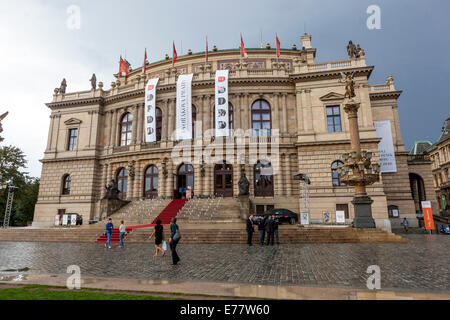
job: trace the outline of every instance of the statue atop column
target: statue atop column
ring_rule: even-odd
[[[91,90],[96,90],[97,85],[97,81],[95,73],[94,73],[91,78],[90,80],[91,84]]]
[[[342,79],[339,80],[339,82],[344,82],[345,84],[345,95],[344,97],[350,100],[351,100],[356,96],[355,93],[354,87],[355,87],[354,77],[354,73],[346,73],[348,74],[341,73]]]
[[[241,177],[238,183],[239,191],[239,196],[248,196],[249,194],[249,186],[250,184],[247,178],[245,173],[242,173]]]
[[[103,199],[112,200],[116,200],[120,199],[118,197],[119,191],[117,182],[113,179],[111,179],[110,184],[106,186],[105,185],[106,193],[106,194]]]
[[[5,113],[1,115],[0,116],[0,133],[4,131],[3,130],[2,127],[1,122],[8,114],[8,112]],[[0,141],[1,143],[4,139],[4,137],[3,139],[0,135]]]
[[[64,77],[63,79],[60,86],[59,91],[60,94],[65,94],[66,92],[67,85],[66,80]]]

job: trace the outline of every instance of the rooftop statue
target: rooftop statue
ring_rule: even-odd
[[[90,80],[91,84],[91,88],[92,90],[96,90],[97,85],[97,81],[95,73],[94,73],[91,78]]]
[[[67,85],[66,80],[64,77],[63,79],[60,86],[59,91],[60,94],[65,94],[66,92]]]
[[[357,58],[357,49],[356,47],[351,40],[350,40],[347,46],[347,49],[348,55],[350,59],[355,58]]]
[[[2,127],[1,122],[8,114],[8,112],[5,113],[1,115],[0,116],[0,133],[4,131],[3,130]],[[0,135],[0,141],[1,143],[4,139],[4,137],[3,139]]]

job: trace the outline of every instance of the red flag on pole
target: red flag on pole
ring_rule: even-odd
[[[208,39],[206,35],[206,53],[205,60],[206,58],[206,63],[208,63]]]
[[[242,33],[241,35],[241,57],[247,58],[248,56],[245,50],[244,44],[242,36]]]
[[[173,43],[173,67],[177,58],[177,54],[174,42]]]
[[[278,37],[276,34],[276,38],[277,52],[277,58],[281,57],[280,56],[280,42]]]
[[[126,78],[127,74],[127,65],[121,56],[120,57],[120,64],[119,75],[121,76],[125,76]]]
[[[145,75],[146,71],[147,55],[146,49],[145,50],[145,55],[143,64],[142,69],[142,71]]]

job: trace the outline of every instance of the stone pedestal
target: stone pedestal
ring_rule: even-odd
[[[240,205],[240,219],[245,220],[249,218],[250,214],[250,204],[249,195],[239,195],[238,198]]]
[[[374,219],[372,217],[372,213],[371,206],[373,202],[369,196],[361,196],[359,197],[354,197],[352,202],[354,206],[355,210],[354,227],[357,228],[374,228],[376,227]]]
[[[131,201],[126,201],[118,199],[103,199],[101,200],[100,201],[100,215],[99,219],[100,221],[108,217],[121,208],[128,204]]]

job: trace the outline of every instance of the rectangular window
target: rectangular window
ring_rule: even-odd
[[[68,149],[70,151],[72,151],[76,149],[77,143],[78,129],[69,129]]]
[[[348,204],[336,204],[336,211],[344,211],[345,213],[345,218],[348,219],[349,219],[349,211]]]
[[[338,106],[327,106],[326,108],[327,120],[328,132],[341,132],[341,126],[340,111],[340,107]]]

